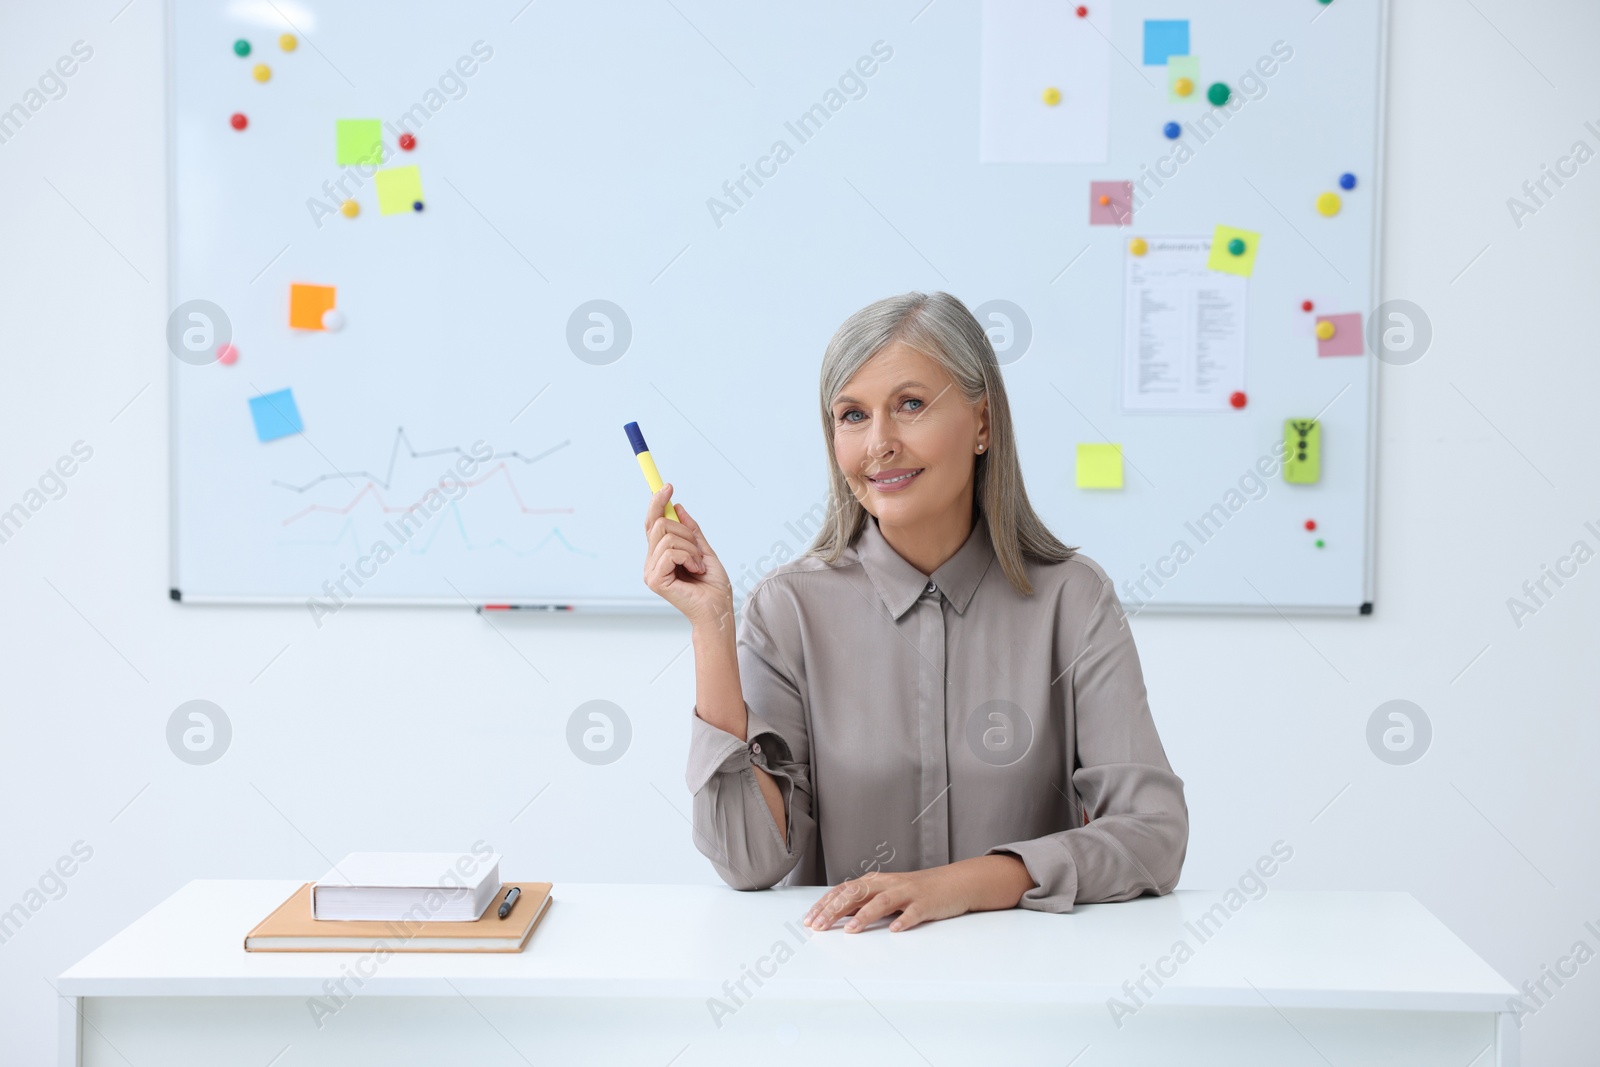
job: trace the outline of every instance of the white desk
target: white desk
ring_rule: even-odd
[[[242,935],[300,884],[294,881],[195,881],[59,976],[61,1065],[370,1064],[471,1062],[478,1066],[539,1064],[811,1064],[845,1056],[879,1066],[977,1063],[1271,1065],[1517,1065],[1518,1030],[1506,1002],[1516,991],[1409,894],[1275,891],[1200,925],[1221,893],[1186,891],[1054,915],[1019,910],[974,914],[893,934],[881,923],[859,934],[807,931],[798,921],[821,888],[743,893],[718,886],[557,884],[550,912],[520,955],[393,954],[385,961],[355,953],[246,954]],[[714,1021],[709,998],[721,998],[735,1012]],[[1131,999],[1123,983],[1142,979],[1148,994]],[[1137,1010],[1114,1021],[1109,997]],[[1169,954],[1181,940],[1193,954],[1181,963]],[[1158,988],[1145,966],[1170,973]],[[342,978],[351,997],[326,983]]]

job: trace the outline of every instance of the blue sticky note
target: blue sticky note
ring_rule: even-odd
[[[1143,61],[1145,65],[1165,65],[1170,56],[1187,56],[1190,51],[1190,28],[1188,20],[1144,20],[1144,48]]]
[[[249,404],[256,433],[262,443],[301,432],[304,427],[290,388],[250,399]]]

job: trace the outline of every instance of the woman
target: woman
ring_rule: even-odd
[[[1023,484],[1003,379],[988,339],[971,313],[948,293],[911,293],[876,302],[851,316],[829,342],[822,365],[822,420],[831,462],[829,518],[806,554],[768,573],[748,596],[736,634],[731,581],[697,522],[680,502],[675,523],[663,516],[672,485],[651,497],[645,583],[692,621],[697,693],[688,771],[696,845],[734,888],[833,885],[806,915],[807,926],[828,930],[842,915],[853,932],[898,912],[891,931],[975,911],[1016,907],[1064,913],[1078,904],[1171,892],[1186,854],[1188,823],[1182,781],[1172,772],[1153,723],[1135,647],[1110,580],[1098,564],[1054,538],[1030,506]]]

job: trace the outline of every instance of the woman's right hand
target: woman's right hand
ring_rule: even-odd
[[[646,585],[685,615],[694,626],[721,626],[731,620],[733,605],[731,581],[698,525],[681,504],[673,505],[680,521],[674,522],[665,516],[665,507],[671,499],[673,486],[668,483],[652,496],[648,505],[645,526],[648,544],[644,575]]]

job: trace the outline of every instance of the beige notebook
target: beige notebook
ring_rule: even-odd
[[[245,951],[328,951],[459,952],[521,952],[552,902],[552,882],[504,883],[504,890],[517,886],[521,892],[509,915],[503,921],[497,914],[505,893],[498,895],[477,921],[431,921],[401,922],[353,920],[319,920],[312,918],[312,882],[305,883],[244,937]]]

